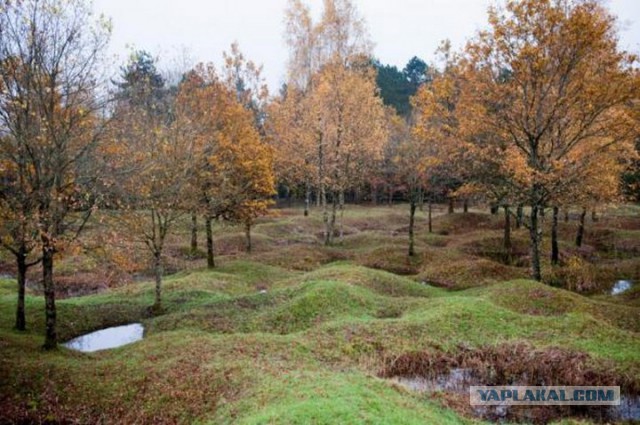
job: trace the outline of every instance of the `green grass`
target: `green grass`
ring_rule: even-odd
[[[16,294],[17,288],[17,284],[15,280],[13,279],[8,279],[2,278],[4,279],[0,279],[0,296],[10,296]]]
[[[381,295],[396,297],[427,297],[441,295],[445,292],[438,288],[416,282],[414,280],[381,270],[377,270],[342,262],[344,263],[333,263],[301,276],[303,281],[316,280],[320,279],[327,280],[334,280],[364,287],[369,289]]]
[[[281,378],[260,386],[252,397],[239,404],[247,407],[236,419],[238,424],[253,425],[271,423],[286,424],[373,424],[422,424],[427,423],[450,424],[467,424],[473,421],[463,419],[431,402],[421,400],[417,397],[392,388],[385,382],[354,372],[344,373],[308,372],[296,371]],[[264,406],[255,410],[255,399],[261,400]]]
[[[635,332],[640,332],[640,316],[636,309],[616,303],[610,298],[606,301],[592,299],[567,291],[552,287],[533,281],[523,281],[506,282],[493,285],[481,291],[483,297],[491,299],[495,303],[514,311],[533,315],[558,316],[570,313],[580,313],[589,314],[604,323]]]
[[[15,281],[0,278],[0,420],[35,422],[60,421],[120,423],[371,424],[396,424],[427,423],[462,424],[479,422],[451,409],[438,397],[411,393],[378,376],[386,360],[412,351],[454,355],[461,347],[479,348],[524,343],[541,350],[561,346],[587,354],[590,367],[610,370],[640,382],[640,309],[637,288],[622,296],[586,296],[524,279],[527,268],[502,265],[486,253],[496,249],[500,235],[501,218],[484,214],[438,216],[434,224],[447,235],[424,233],[424,213],[419,213],[418,256],[410,260],[406,255],[406,208],[356,208],[345,213],[345,229],[351,233],[334,247],[321,247],[315,235],[323,225],[317,214],[307,220],[296,210],[285,210],[281,216],[264,218],[256,227],[259,250],[251,256],[232,252],[218,257],[219,268],[204,270],[199,262],[163,280],[164,314],[153,317],[148,312],[155,293],[153,281],[134,282],[96,295],[58,300],[59,339],[65,340],[96,329],[139,321],[145,325],[145,340],[121,348],[89,354],[62,349],[48,354],[40,350],[44,325],[43,298],[30,293],[26,298],[28,331],[23,333],[12,330],[15,306]],[[594,265],[601,272],[634,270],[637,259],[627,258]],[[238,243],[241,233],[238,228],[219,226],[222,241]],[[632,230],[624,235],[632,248],[640,236]],[[70,272],[77,261],[67,257],[62,269]],[[516,242],[523,238],[522,231],[514,233]],[[91,265],[83,260],[83,270]]]

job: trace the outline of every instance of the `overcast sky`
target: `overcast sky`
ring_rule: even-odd
[[[114,58],[114,64],[122,64],[133,47],[149,51],[162,58],[163,67],[168,67],[169,58],[183,57],[185,49],[194,61],[221,63],[222,53],[236,40],[247,57],[264,66],[264,73],[271,90],[275,91],[284,80],[287,52],[283,39],[283,18],[287,0],[94,0],[95,11],[112,18],[114,28],[110,48]],[[486,9],[496,0],[354,0],[366,20],[375,47],[374,54],[384,63],[389,63],[402,68],[411,57],[418,56],[430,63],[433,59],[433,54],[440,41],[449,38],[455,47],[459,47],[478,30],[486,27]],[[609,0],[605,2],[620,19],[621,47],[640,53],[640,0]],[[319,14],[322,0],[307,0],[315,14]]]

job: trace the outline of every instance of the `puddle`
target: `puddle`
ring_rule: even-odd
[[[469,406],[468,412],[479,418],[495,422],[507,422],[505,421],[544,423],[562,418],[574,417],[587,418],[597,422],[626,421],[640,421],[640,397],[634,396],[627,396],[622,394],[620,406]],[[448,373],[438,375],[434,377],[396,377],[390,378],[391,381],[411,391],[426,394],[436,392],[441,392],[456,397],[460,400],[468,402],[470,385],[484,385],[471,368],[453,368]],[[528,385],[521,382],[515,382],[508,385]]]
[[[634,421],[640,421],[640,397],[629,397],[621,394],[621,402],[620,406],[616,406],[614,414],[613,419],[621,420]]]
[[[630,290],[633,284],[631,281],[627,280],[620,280],[615,283],[611,290],[611,295],[618,295]]]
[[[108,328],[93,332],[73,339],[61,345],[71,349],[83,352],[92,352],[120,347],[143,339],[143,335],[144,329],[140,323]]]

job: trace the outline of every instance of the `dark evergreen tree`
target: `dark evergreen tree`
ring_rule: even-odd
[[[415,56],[410,60],[401,72],[396,66],[388,65],[384,65],[377,60],[372,62],[377,71],[377,77],[376,81],[380,90],[380,94],[385,104],[394,107],[399,115],[407,117],[411,111],[410,98],[415,94],[420,86],[428,81],[427,72],[428,68],[425,62]]]
[[[428,81],[428,73],[427,75],[428,68],[427,64],[421,59],[415,56],[414,56],[406,65],[402,72],[409,84],[414,95],[420,85],[421,85]]]
[[[380,94],[385,105],[391,106],[395,108],[399,115],[406,116],[410,113],[411,108],[410,103],[410,97],[415,93],[405,75],[394,66],[388,65],[382,65],[378,60],[374,64],[377,70],[377,76],[376,81],[380,90]]]
[[[164,79],[157,69],[156,60],[146,51],[141,50],[133,53],[125,66],[121,67],[120,81],[113,82],[118,88],[118,99],[126,102],[133,106],[140,107],[144,107],[147,111],[160,110],[164,102],[166,92]]]

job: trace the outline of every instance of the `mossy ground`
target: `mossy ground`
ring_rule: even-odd
[[[345,238],[329,249],[318,243],[323,226],[317,211],[305,219],[299,209],[286,209],[260,221],[254,228],[255,253],[242,254],[242,230],[231,226],[215,226],[219,268],[207,271],[201,256],[185,257],[189,239],[188,219],[171,240],[168,259],[177,272],[164,281],[164,314],[150,317],[147,309],[153,302],[153,283],[144,277],[145,265],[134,264],[143,253],[132,255],[127,278],[87,296],[62,299],[58,303],[59,338],[63,340],[103,327],[141,321],[145,326],[145,340],[113,350],[84,354],[62,348],[54,352],[40,351],[44,323],[43,302],[34,285],[27,298],[28,332],[12,331],[15,302],[15,281],[0,278],[0,422],[163,423],[409,424],[414,423],[462,424],[480,421],[448,406],[438,396],[412,394],[379,377],[386,360],[411,352],[452,355],[461,349],[506,346],[525,343],[538,350],[560,347],[586,354],[590,368],[611,370],[631,383],[640,381],[640,309],[637,285],[629,294],[614,297],[603,294],[617,278],[638,279],[640,237],[637,207],[627,206],[607,211],[597,223],[588,223],[584,258],[595,271],[598,288],[586,295],[527,280],[526,229],[514,231],[514,251],[519,260],[507,265],[500,260],[501,217],[478,211],[452,216],[437,212],[432,235],[427,233],[424,213],[418,213],[417,258],[407,258],[406,207],[349,207],[344,218]],[[83,252],[65,253],[56,272],[72,280],[74,273],[107,270],[123,259],[87,248]],[[572,254],[571,240],[575,223],[562,223],[563,254]],[[85,237],[90,242],[100,234],[97,224]]]

